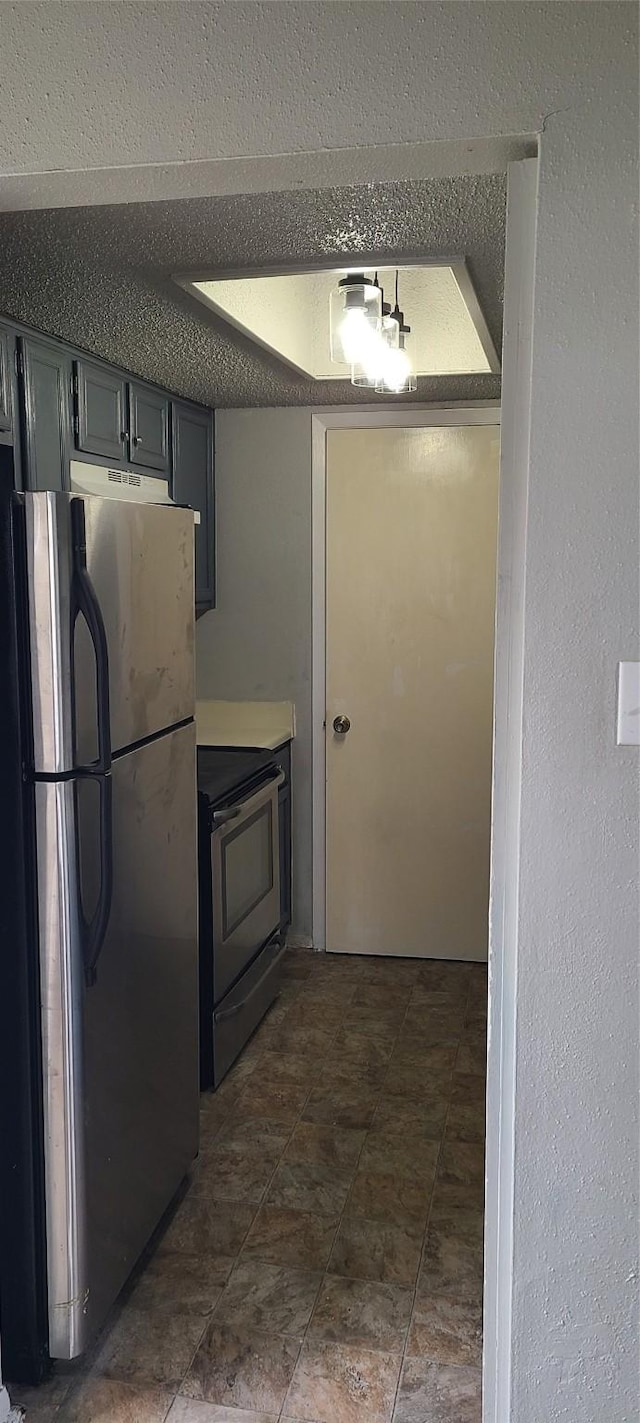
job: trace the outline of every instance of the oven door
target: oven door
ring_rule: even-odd
[[[214,812],[211,844],[213,910],[213,957],[214,1003],[218,1003],[267,941],[278,930],[280,919],[280,892],[278,790],[284,779],[284,774],[279,772],[247,798],[227,808]]]

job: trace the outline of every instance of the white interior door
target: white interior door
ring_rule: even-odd
[[[328,430],[327,436],[326,533],[326,945],[328,951],[478,960],[487,958],[499,427],[480,426]],[[345,733],[333,730],[335,717],[347,717],[351,725]]]

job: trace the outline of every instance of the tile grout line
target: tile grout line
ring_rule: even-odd
[[[414,1292],[409,1329],[403,1355],[398,1390],[407,1357],[406,1346],[409,1336],[416,1304],[420,1275],[422,1271],[431,1217],[431,1213],[442,1151],[445,1141],[447,1125],[452,1101],[453,1082],[460,1046],[460,1039],[459,1037],[454,1064],[451,1076],[451,1085],[436,1165],[433,1187],[431,1193],[429,1209],[424,1235],[419,1267]],[[463,1021],[463,1034],[465,1026],[471,991],[471,976],[466,994]],[[390,1423],[395,1423],[395,1417],[398,1400],[397,1392]]]
[[[326,1281],[333,1278],[352,1278],[348,1277],[331,1275],[328,1268],[339,1231],[344,1220],[349,1200],[362,1155],[364,1151],[371,1132],[371,1125],[364,1130],[364,1138],[353,1169],[350,1187],[340,1212],[326,1266],[321,1279],[316,1299],[316,1303]],[[390,1069],[389,1065],[395,1046],[399,1040],[402,1032],[402,1028],[409,1010],[413,989],[411,988],[401,1023],[394,1035],[394,1045],[385,1066],[385,1070],[377,1094],[376,1109],[383,1094],[384,1086]],[[304,1334],[298,1361],[308,1337],[313,1315],[312,1309]],[[280,1420],[286,1417],[284,1412],[293,1382],[294,1374],[292,1376],[279,1417]],[[353,988],[347,1007],[352,1005],[358,988]],[[403,1354],[400,1353],[400,1369],[398,1377],[398,1384],[401,1373]],[[390,1352],[388,1351],[377,1351],[371,1348],[369,1352]],[[375,982],[368,986],[378,986]],[[371,1283],[370,1279],[362,1283]],[[394,1406],[396,1395],[394,1392]]]
[[[183,1383],[189,1372],[202,1341],[205,1333],[214,1317],[219,1306],[224,1296],[224,1290],[239,1264],[249,1235],[257,1217],[259,1211],[265,1203],[268,1192],[273,1182],[275,1176],[283,1160],[295,1132],[296,1128],[302,1120],[307,1103],[314,1088],[311,1084],[307,1093],[300,1107],[297,1115],[291,1124],[289,1132],[281,1153],[278,1157],[273,1170],[264,1188],[254,1216],[248,1227],[239,1250],[236,1256],[227,1281],[210,1315],[200,1340],[182,1380]],[[292,1379],[305,1341],[307,1332],[309,1326],[308,1324],[302,1334],[292,1373]],[[336,1027],[335,1031],[327,1048],[327,1056],[334,1043],[342,1026],[342,1018],[340,1022]],[[244,1095],[254,1074],[258,1067],[259,1063],[257,1062],[247,1082],[240,1092],[237,1101]],[[282,1418],[282,1410],[285,1406],[289,1391],[289,1384],[283,1403],[282,1408],[278,1414],[278,1418]],[[304,987],[301,987],[295,996],[294,1002],[297,1002],[304,992]],[[324,1279],[323,1275],[319,1282],[317,1294],[314,1299],[314,1307]],[[285,1014],[285,1018],[283,1023],[278,1025],[278,1031],[282,1030],[286,1023],[286,1018],[289,1014]],[[313,970],[306,978],[302,980],[303,984],[309,981],[313,974]],[[339,1227],[341,1217],[340,1215],[336,1227],[336,1234]],[[331,1244],[331,1251],[335,1242],[335,1234]],[[280,1053],[279,1056],[287,1056],[287,1054]],[[218,1130],[222,1129],[223,1124],[222,1122]],[[231,1114],[232,1108],[229,1109]],[[215,1137],[219,1134],[216,1132]]]
[[[442,1139],[441,1137],[436,1163],[425,1224],[422,1237],[420,1255],[413,1292],[408,1324],[403,1347],[400,1358],[400,1365],[389,1419],[389,1423],[393,1423],[395,1417],[401,1383],[403,1375],[407,1343],[412,1325],[418,1286],[428,1229],[432,1198],[436,1179]],[[412,989],[403,1024],[406,1018],[414,991],[413,987]]]
[[[453,1087],[453,1077],[460,1041],[459,1036],[454,1061],[451,1070],[447,1109],[440,1137],[426,1219],[422,1234],[422,1243],[419,1263],[414,1286],[411,1308],[403,1346],[400,1355],[400,1364],[389,1423],[393,1423],[398,1400],[398,1396],[406,1358],[407,1344],[412,1324],[420,1274],[423,1262],[429,1226],[431,1210],[450,1106]],[[402,1034],[402,1030],[412,1004],[412,1000],[418,984],[417,980],[411,985],[407,1003],[402,1020],[394,1039],[394,1047],[387,1062],[383,1079],[378,1094],[378,1103],[384,1092],[384,1086],[389,1074],[391,1061],[395,1047]],[[358,1165],[372,1129],[368,1128],[358,1158]],[[463,1012],[463,1027],[467,1009],[470,990],[470,986],[467,990]],[[341,1214],[338,1229],[342,1222],[348,1201],[348,1196]],[[329,1273],[326,1269],[323,1279],[330,1278]],[[305,1336],[310,1326],[310,1319]],[[280,1418],[285,1416],[282,1412]]]
[[[328,1268],[339,1232],[344,1219],[346,1209],[360,1161],[371,1127],[364,1128],[364,1137],[352,1173],[350,1186],[338,1216],[335,1230],[327,1259],[327,1263],[323,1272],[310,1316],[304,1331],[301,1346],[281,1410],[278,1416],[279,1421],[286,1418],[285,1410],[292,1387],[296,1369],[309,1334],[314,1310],[325,1283],[327,1279],[342,1277],[331,1276]],[[357,990],[354,986],[346,1007],[352,1006]],[[381,1096],[386,1075],[386,1071],[378,1093],[378,1102]],[[337,1033],[344,1027],[344,1017]],[[399,1039],[400,1027],[394,1041]],[[408,1010],[408,1003],[405,1015]]]
[[[354,1166],[349,1190],[337,1218],[335,1231],[333,1235],[327,1259],[327,1263],[321,1277],[310,1315],[304,1331],[295,1365],[278,1418],[280,1420],[286,1417],[285,1410],[297,1367],[308,1336],[315,1307],[325,1282],[328,1277],[328,1267],[344,1215],[351,1188],[366,1141],[367,1131],[365,1130],[364,1138]],[[345,1014],[347,1008],[351,1006],[357,990],[354,988],[345,1007]],[[344,1016],[332,1042],[332,1046],[344,1025]]]
[[[399,1401],[400,1388],[407,1358],[407,1348],[415,1313],[420,1277],[424,1263],[425,1253],[431,1218],[431,1213],[450,1109],[453,1086],[453,1081],[460,1043],[459,1036],[452,1069],[446,1111],[438,1148],[426,1220],[422,1240],[419,1264],[414,1287],[408,1328],[407,1328],[394,1400],[391,1412],[389,1423],[394,1423]],[[470,987],[470,982],[466,994],[463,1018],[463,1028],[466,1017]]]
[[[243,1237],[242,1242],[235,1256],[234,1263],[213,1309],[207,1320],[205,1327],[190,1361],[189,1365],[184,1374],[177,1392],[174,1396],[179,1398],[181,1389],[190,1371],[198,1351],[202,1343],[224,1295],[224,1292],[238,1265],[249,1235],[265,1199],[272,1182],[304,1110],[309,1093],[291,1127],[284,1147],[264,1188],[256,1210]],[[236,1104],[244,1094],[258,1068],[259,1062],[256,1062],[253,1071],[236,1099]],[[299,1350],[296,1359],[296,1365],[299,1355]],[[229,1117],[233,1108],[230,1107]],[[246,1204],[254,1205],[253,1201]],[[220,1130],[225,1123],[221,1123]],[[166,1416],[162,1423],[166,1423]],[[218,1135],[216,1131],[214,1138]]]

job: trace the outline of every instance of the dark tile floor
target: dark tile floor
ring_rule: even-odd
[[[368,1423],[480,1423],[484,1103],[487,979],[484,967],[433,961],[336,957],[291,951],[280,998],[218,1093],[203,1098],[201,1152],[190,1187],[149,1264],[93,1357],[79,1374],[61,1374],[37,1394],[14,1388],[13,1401],[26,1403],[28,1423]]]

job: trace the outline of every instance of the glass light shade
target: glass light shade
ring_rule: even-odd
[[[343,279],[330,296],[330,352],[332,361],[339,364],[351,365],[358,364],[369,348],[371,341],[379,332],[382,316],[382,296],[380,288],[360,274]]]
[[[351,369],[351,381],[352,385],[363,388],[376,389],[379,381],[379,369],[377,365],[358,363],[354,363]]]
[[[410,353],[406,348],[406,333],[399,327],[399,338],[397,346],[387,348],[377,384],[375,389],[380,393],[392,393],[396,394],[414,392],[417,388],[417,380],[412,368]]]
[[[399,324],[389,313],[389,308],[384,306],[380,330],[361,355],[359,360],[352,364],[351,382],[354,386],[378,389],[388,360],[389,353],[398,349],[400,334]]]
[[[381,332],[386,348],[391,350],[398,349],[400,341],[400,327],[397,319],[383,309]]]

